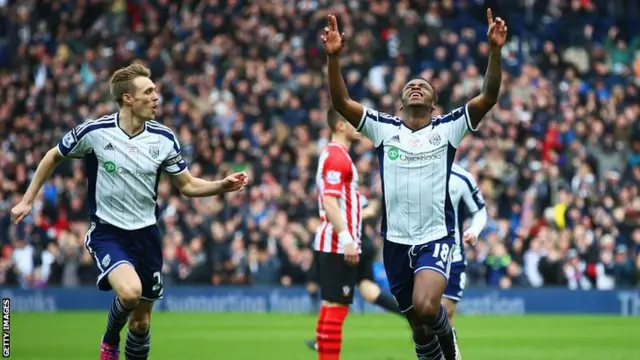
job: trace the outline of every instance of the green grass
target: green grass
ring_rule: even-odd
[[[616,317],[538,316],[509,317],[483,316],[462,316],[457,319],[457,326],[463,358],[467,360],[556,360],[624,360],[640,358],[640,319]],[[316,355],[303,345],[303,341],[314,336],[315,319],[313,315],[181,313],[156,313],[153,318],[151,359],[192,360],[206,359],[289,360],[316,359]],[[97,359],[100,339],[106,320],[106,313],[12,313],[12,360]],[[350,314],[344,329],[342,360],[404,360],[415,359],[413,345],[407,325],[401,318],[388,314]]]

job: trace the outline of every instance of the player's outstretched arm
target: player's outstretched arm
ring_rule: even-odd
[[[248,175],[244,172],[235,173],[219,181],[209,181],[199,178],[194,177],[188,170],[184,170],[184,171],[176,175],[171,176],[172,182],[182,195],[189,197],[204,197],[213,196],[229,192],[241,190],[248,184]]]
[[[499,17],[493,20],[491,9],[487,9],[487,19],[489,27],[487,35],[490,47],[487,69],[485,75],[481,94],[472,99],[468,104],[469,119],[474,129],[477,127],[484,117],[497,102],[500,90],[502,80],[501,49],[505,42],[507,33],[507,28],[506,23]]]
[[[338,112],[352,125],[357,128],[360,124],[363,114],[364,109],[362,105],[350,98],[342,75],[339,59],[340,52],[344,46],[345,37],[344,33],[340,33],[338,29],[337,20],[334,15],[328,15],[328,23],[321,38],[328,58],[328,81],[330,94],[333,108]]]
[[[47,152],[39,164],[36,170],[32,180],[26,192],[23,197],[22,201],[11,210],[11,218],[13,223],[18,224],[32,211],[32,204],[44,183],[50,176],[59,163],[60,163],[65,159],[56,146]]]

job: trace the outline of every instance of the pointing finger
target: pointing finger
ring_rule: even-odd
[[[329,15],[329,26],[331,30],[337,30],[337,20],[335,16],[333,15]]]
[[[487,11],[487,20],[489,25],[492,25],[493,23],[493,21],[492,12],[490,8],[488,8]]]

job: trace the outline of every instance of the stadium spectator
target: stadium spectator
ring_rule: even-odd
[[[73,125],[116,110],[103,84],[111,71],[137,60],[150,66],[162,100],[157,119],[175,130],[194,175],[218,179],[233,171],[247,170],[255,181],[246,192],[216,198],[190,199],[178,197],[164,178],[158,188],[165,257],[165,282],[176,284],[302,284],[311,261],[310,243],[318,223],[313,178],[318,156],[330,137],[322,114],[328,105],[319,32],[329,11],[345,15],[339,20],[348,37],[344,70],[350,95],[385,112],[396,113],[399,89],[412,74],[429,78],[438,90],[441,108],[454,108],[479,91],[488,48],[484,40],[483,6],[490,6],[510,24],[511,39],[504,49],[504,84],[501,99],[476,137],[467,138],[459,148],[458,161],[478,179],[491,217],[476,249],[469,249],[467,278],[470,286],[561,286],[584,289],[638,286],[640,263],[640,86],[640,8],[636,1],[449,1],[347,1],[309,0],[261,2],[202,0],[177,3],[168,1],[1,1],[0,12],[0,284],[22,286],[75,286],[92,284],[91,259],[83,244],[87,227],[82,162],[65,162],[43,189],[26,224],[14,226],[9,223],[9,209],[19,201],[41,156]],[[370,199],[382,198],[372,145],[364,141],[354,147],[352,155],[362,176],[361,191]],[[375,223],[364,223],[364,231],[380,245]]]

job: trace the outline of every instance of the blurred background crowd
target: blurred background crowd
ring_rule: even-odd
[[[108,76],[116,69],[138,60],[150,67],[162,98],[157,120],[174,129],[193,174],[216,180],[233,171],[248,170],[254,182],[243,192],[215,198],[189,199],[178,196],[164,177],[159,187],[160,225],[163,236],[166,284],[260,284],[303,285],[313,258],[310,247],[318,221],[314,179],[318,156],[330,139],[325,120],[328,98],[323,70],[325,59],[319,36],[329,12],[335,13],[348,37],[342,66],[351,98],[396,115],[401,87],[414,75],[430,79],[439,93],[439,112],[459,106],[480,91],[487,60],[485,7],[508,22],[510,36],[503,50],[504,83],[499,103],[485,120],[478,135],[468,136],[460,147],[457,161],[474,174],[484,195],[490,219],[476,248],[468,250],[468,286],[513,287],[559,286],[574,289],[606,289],[638,286],[640,275],[640,45],[640,4],[633,0],[397,0],[346,1],[330,0],[203,0],[197,1],[1,0],[0,9],[0,284],[27,287],[93,285],[95,273],[83,243],[87,228],[84,170],[81,160],[65,161],[46,184],[24,225],[11,225],[9,211],[21,198],[40,159],[73,125],[117,110],[108,93]],[[372,144],[364,139],[351,150],[361,176],[361,192],[374,201],[382,196]],[[379,221],[365,223],[365,236],[380,249]],[[385,282],[380,262],[375,273]]]

